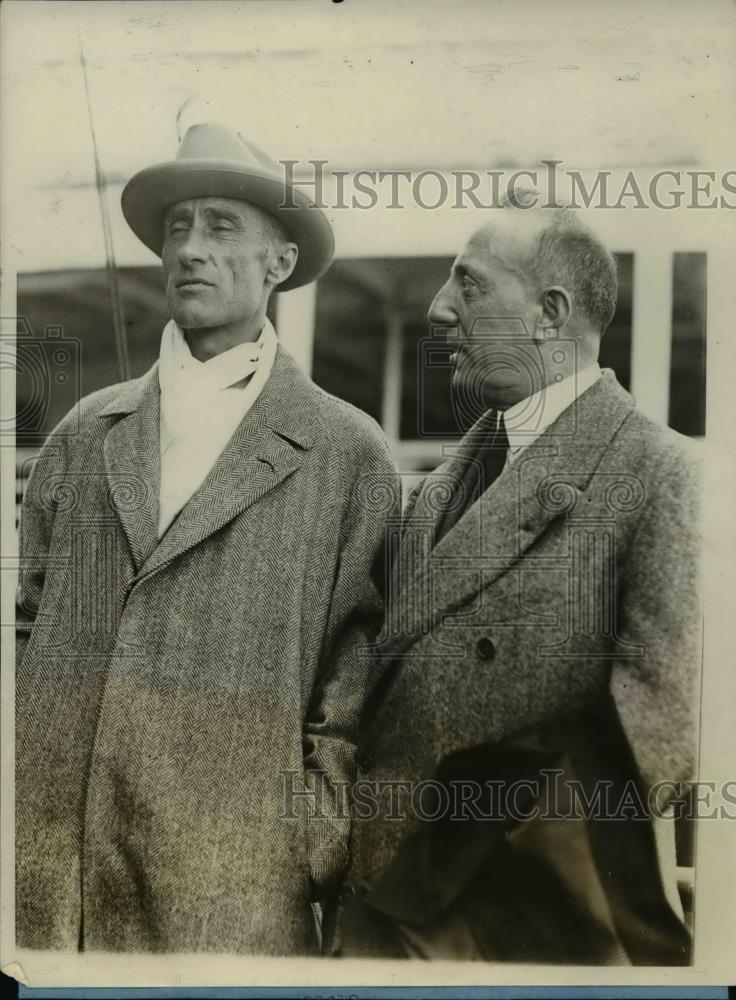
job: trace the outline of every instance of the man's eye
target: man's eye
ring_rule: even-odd
[[[233,226],[228,223],[217,223],[212,227],[213,231],[220,232],[228,232],[233,230]]]
[[[183,233],[187,231],[188,228],[185,222],[171,224],[168,228],[168,235],[175,235]]]
[[[473,279],[466,275],[462,279],[462,287],[463,293],[472,293],[476,290],[477,286]]]

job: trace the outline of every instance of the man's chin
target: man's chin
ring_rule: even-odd
[[[208,329],[218,325],[216,321],[211,316],[207,316],[202,310],[195,308],[186,308],[170,307],[170,315],[175,322],[181,329],[192,330]]]
[[[451,384],[453,392],[462,394],[468,396],[478,397],[484,394],[486,387],[487,381],[482,373],[468,365],[456,365],[452,373]]]
[[[490,408],[505,408],[518,397],[518,391],[512,379],[495,378],[473,366],[466,365],[454,368],[451,380],[451,389],[457,400],[461,401],[468,412],[479,415]]]

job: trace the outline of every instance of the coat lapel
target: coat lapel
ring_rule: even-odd
[[[159,390],[157,364],[139,380],[126,384],[116,398],[101,411],[99,416],[123,415],[108,431],[104,445],[105,463],[110,493],[131,549],[138,580],[157,570],[202,541],[265,496],[300,466],[303,453],[313,442],[314,387],[289,355],[279,347],[272,371],[262,391],[200,487],[159,541],[157,532],[160,479],[159,437]]]
[[[467,433],[459,444],[450,447],[447,460],[425,478],[422,490],[412,513],[411,524],[422,524],[431,534],[432,545],[444,519],[447,502],[453,495],[458,482],[462,479],[467,463],[475,456],[481,443],[481,435],[485,435],[488,425],[487,414],[484,414]]]
[[[465,605],[482,589],[513,567],[553,520],[573,510],[619,427],[634,406],[633,398],[618,385],[612,372],[608,369],[597,383],[579,397],[544,433],[525,449],[433,549],[431,544],[442,515],[437,498],[446,496],[452,478],[459,476],[470,450],[463,443],[456,455],[427,478],[404,534],[402,548],[420,554],[408,568],[406,560],[399,560],[399,571],[405,578],[395,580],[394,594],[402,614],[407,615],[410,627],[396,630],[382,653],[395,656],[431,630],[439,620]],[[423,533],[424,543],[416,540]]]
[[[159,454],[159,392],[157,364],[142,377],[123,386],[118,396],[99,413],[101,417],[124,415],[108,431],[104,444],[104,460],[110,495],[128,541],[136,571],[157,544],[157,526],[160,471]]]
[[[241,513],[265,497],[301,465],[304,451],[312,444],[313,387],[286,352],[279,348],[273,369],[260,395],[237,429],[198,490],[184,507],[140,569],[139,578],[150,575],[207,538]]]
[[[431,572],[428,567],[436,537],[444,518],[448,501],[453,497],[468,462],[476,453],[479,446],[478,432],[485,422],[482,416],[459,443],[448,447],[449,455],[446,461],[425,477],[420,493],[409,515],[402,525],[401,540],[396,557],[392,562],[391,583],[383,632],[382,651],[396,642],[406,641],[413,628],[407,622],[416,623],[426,618],[428,608],[426,583]]]

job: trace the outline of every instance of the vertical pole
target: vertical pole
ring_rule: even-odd
[[[673,258],[671,251],[648,248],[636,249],[634,257],[632,327],[632,378],[631,391],[640,409],[653,420],[666,425],[668,421],[672,323]]]
[[[111,227],[107,208],[105,179],[100,164],[96,133],[94,125],[86,61],[83,50],[80,37],[79,41],[80,51],[80,61],[83,74],[94,157],[95,175],[99,203],[106,258],[106,266],[110,288],[114,332],[117,351],[118,367],[121,381],[127,381],[131,376],[127,343],[127,332],[115,261]]]
[[[401,339],[402,319],[400,310],[387,303],[386,312],[387,337],[383,381],[383,393],[381,415],[381,424],[393,455],[397,456],[400,433],[400,415],[402,372],[402,344]]]
[[[317,282],[278,295],[277,304],[276,327],[280,342],[293,357],[307,375],[311,375],[312,369],[315,335],[316,299]]]

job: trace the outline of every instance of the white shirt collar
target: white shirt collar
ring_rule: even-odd
[[[578,397],[595,383],[601,377],[601,369],[597,363],[570,376],[548,386],[515,404],[504,412],[504,423],[508,438],[511,458],[543,433]]]

